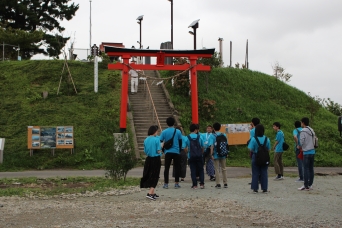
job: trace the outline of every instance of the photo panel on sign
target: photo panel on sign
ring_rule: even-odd
[[[40,134],[40,129],[34,128],[32,130],[32,134]]]
[[[58,126],[57,128],[57,132],[64,132],[65,129],[64,126]]]
[[[73,138],[73,133],[65,133],[65,138]]]
[[[57,136],[57,138],[65,138],[65,134],[63,133],[58,133]]]
[[[66,126],[65,128],[65,132],[71,133],[72,131],[73,133],[73,127],[71,126]]]
[[[64,145],[65,143],[65,141],[63,140],[58,140],[57,143],[57,145]]]
[[[32,135],[32,141],[39,141],[40,137],[39,135]]]
[[[40,147],[40,143],[38,142],[32,142],[32,147]]]
[[[68,145],[72,145],[73,144],[73,140],[65,140],[65,144]]]

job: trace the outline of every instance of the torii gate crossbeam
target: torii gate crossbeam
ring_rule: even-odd
[[[196,65],[198,58],[211,58],[214,53],[215,49],[189,50],[163,50],[141,49],[134,49],[118,48],[107,46],[105,46],[105,51],[109,57],[116,57],[120,56],[123,60],[123,63],[108,64],[108,70],[122,70],[122,85],[121,94],[120,117],[120,132],[125,132],[126,130],[128,90],[128,73],[130,69],[128,66],[130,58],[134,56],[146,56],[157,57],[157,61],[156,65],[148,65],[131,63],[130,65],[133,69],[140,70],[168,70],[183,71],[193,67],[190,69],[191,79],[191,90],[192,112],[192,123],[199,124],[198,115],[198,101],[197,78],[197,71],[211,71],[210,66],[204,65]],[[176,65],[164,65],[165,57],[185,57],[190,60],[190,64]]]

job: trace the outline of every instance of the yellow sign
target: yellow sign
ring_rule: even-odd
[[[28,149],[49,149],[49,148],[53,149],[57,148],[58,149],[74,149],[74,133],[73,126],[28,126]]]
[[[248,140],[249,140],[250,136],[249,129],[250,131],[250,123],[241,123],[237,124],[221,124],[221,127],[220,132],[221,132],[226,134],[228,138],[228,144],[231,145],[246,145]]]

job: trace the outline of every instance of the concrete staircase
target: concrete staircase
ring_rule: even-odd
[[[130,91],[131,91],[131,87],[129,82],[129,95],[130,107],[132,112],[137,141],[139,153],[140,153],[141,157],[145,157],[143,152],[144,148],[143,143],[147,136],[148,129],[152,125],[158,125],[158,122],[153,107],[150,97],[150,92],[161,126],[162,130],[167,129],[166,119],[173,115],[170,107],[169,102],[166,96],[162,85],[155,85],[159,80],[147,79],[148,87],[146,86],[144,81],[139,80],[138,92],[132,95]],[[153,71],[145,71],[145,75],[148,77],[157,77],[157,72]]]

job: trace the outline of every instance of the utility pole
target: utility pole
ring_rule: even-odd
[[[220,61],[220,67],[224,66],[223,65],[223,55],[222,44],[223,38],[220,38],[218,39],[219,43],[219,47],[220,59],[221,63]]]

